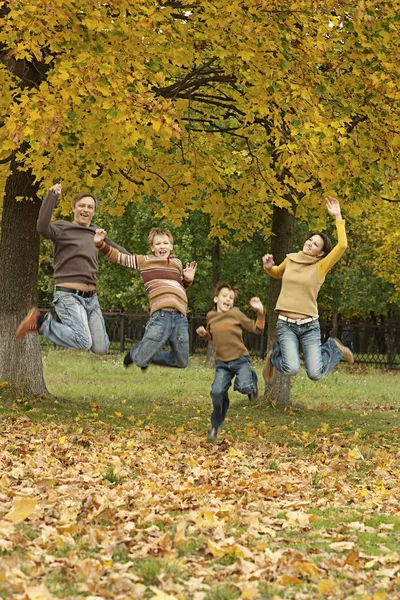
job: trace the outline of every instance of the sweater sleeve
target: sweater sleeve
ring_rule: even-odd
[[[125,254],[119,251],[119,249],[110,245],[103,240],[99,243],[96,243],[96,246],[99,250],[110,262],[118,264],[125,266],[129,268],[138,269],[139,267],[139,256],[127,253]]]
[[[263,313],[261,317],[257,314],[257,319],[255,320],[250,319],[239,310],[238,309],[237,314],[238,318],[242,327],[246,330],[253,333],[260,334],[263,329],[264,329],[265,325],[265,313]]]
[[[40,208],[37,223],[37,232],[44,237],[51,240],[57,238],[61,231],[56,225],[51,223],[52,214],[56,206],[60,196],[51,189],[47,194]]]
[[[120,246],[108,238],[106,237],[104,241],[109,245],[118,250],[122,253],[125,254],[129,254],[129,252],[124,248]]]
[[[278,279],[282,278],[285,271],[288,260],[288,258],[284,258],[286,259],[278,266],[275,265],[269,269],[263,269],[272,277]]]
[[[318,276],[320,283],[324,280],[329,270],[335,265],[344,253],[347,247],[347,239],[345,229],[345,220],[336,220],[336,225],[338,238],[338,242],[336,246],[331,250],[331,252],[318,263]]]

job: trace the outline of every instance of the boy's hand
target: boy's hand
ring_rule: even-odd
[[[254,297],[250,299],[249,305],[259,313],[263,313],[264,309],[263,305],[259,297]]]
[[[268,270],[272,268],[275,264],[274,262],[273,255],[269,254],[265,254],[262,259],[263,263],[263,268],[266,270]]]
[[[61,195],[61,185],[60,183],[56,183],[56,184],[52,186],[49,190],[50,191],[52,191],[59,195]]]
[[[194,280],[195,274],[197,267],[197,262],[193,261],[189,263],[186,263],[186,267],[183,271],[183,276],[186,282],[191,282]]]
[[[207,337],[207,333],[206,329],[202,326],[201,326],[196,329],[196,333],[202,338],[205,339]]]
[[[100,244],[102,240],[103,241],[106,236],[106,233],[104,229],[96,229],[94,240],[95,245]]]
[[[340,204],[338,200],[331,196],[327,196],[329,197],[325,198],[326,202],[326,206],[329,213],[330,214],[335,217],[336,220],[340,220],[342,219],[341,214]]]

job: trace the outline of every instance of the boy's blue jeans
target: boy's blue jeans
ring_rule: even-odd
[[[243,355],[236,359],[228,362],[216,359],[216,371],[210,394],[213,402],[213,411],[211,417],[211,423],[212,427],[219,428],[224,422],[229,405],[228,389],[230,388],[232,379],[236,376],[234,386],[234,391],[238,391],[243,394],[250,394],[254,389],[257,383],[257,374],[251,369],[250,356]]]
[[[140,343],[135,346],[130,352],[130,356],[135,364],[140,367],[146,367],[151,363],[159,365],[180,368],[184,368],[188,366],[189,360],[189,343],[188,322],[186,316],[175,310],[168,310],[160,309],[152,314],[146,326],[144,335]],[[168,351],[159,349],[168,342],[172,349]]]
[[[56,344],[71,349],[78,349],[91,350],[97,354],[106,354],[110,344],[98,299],[96,294],[85,299],[77,294],[55,290],[53,303],[59,320],[58,322],[49,312],[40,328],[39,333]]]
[[[317,318],[310,323],[302,324],[291,323],[278,319],[277,322],[278,340],[273,347],[271,357],[271,362],[279,372],[289,375],[294,375],[298,373],[300,369],[300,363],[299,346],[301,345],[303,353],[306,371],[309,378],[313,380],[319,380],[332,370],[340,361],[343,354],[332,338],[330,338],[321,346],[320,324]]]

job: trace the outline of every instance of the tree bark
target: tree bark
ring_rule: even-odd
[[[212,278],[213,290],[219,281],[220,277],[220,241],[218,238],[214,238],[214,241],[211,253],[212,269]],[[213,342],[209,341],[207,345],[206,366],[214,368],[215,364],[216,352],[215,346]]]
[[[40,238],[36,230],[36,223],[40,205],[35,184],[31,173],[19,171],[14,157],[11,164],[11,173],[6,182],[4,203],[1,224],[0,254],[0,381],[8,381],[7,393],[32,396],[44,395],[47,391],[43,377],[42,363],[38,335],[29,333],[20,343],[14,338],[18,324],[36,302],[39,249]],[[15,197],[24,197],[20,202]]]
[[[285,209],[280,208],[276,206],[273,207],[272,230],[273,236],[271,240],[271,253],[276,264],[280,264],[285,258],[287,253],[291,252],[293,248],[295,221],[295,213],[296,205],[294,205],[292,213]],[[275,371],[274,379],[265,385],[265,399],[272,404],[285,407],[290,405],[290,377]],[[281,279],[269,278],[268,311],[268,333],[267,352],[271,349],[273,344],[277,337],[276,326],[277,314],[274,310],[281,288]]]

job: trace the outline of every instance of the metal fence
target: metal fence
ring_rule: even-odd
[[[338,326],[337,337],[354,352],[356,364],[371,365],[394,370],[400,370],[400,319],[392,319],[379,325],[364,321],[355,320],[346,322]],[[109,352],[113,354],[124,353],[141,340],[149,315],[127,312],[122,313],[104,312],[104,316],[109,337],[111,343]],[[205,326],[207,316],[188,314],[190,354],[200,354],[206,352],[206,343],[196,333],[196,329],[201,325]],[[266,352],[268,332],[266,328],[261,335],[244,332],[244,341],[251,354],[264,359]],[[321,320],[321,335],[323,341],[332,334],[332,322]],[[41,343],[43,347],[50,347],[54,345],[41,337]]]

